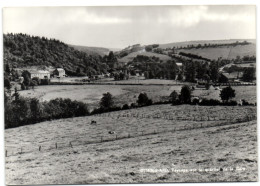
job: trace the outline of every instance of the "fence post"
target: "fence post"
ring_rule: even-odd
[[[39,151],[41,151],[41,146],[39,146]]]
[[[7,157],[7,151],[6,149],[5,157]]]
[[[70,147],[73,148],[71,141],[70,143]]]
[[[58,148],[57,143],[55,143],[56,150]]]

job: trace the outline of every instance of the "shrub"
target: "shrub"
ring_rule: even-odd
[[[215,106],[223,104],[218,100],[214,99],[207,100],[209,99],[202,99],[202,100],[199,104],[199,105],[206,106]]]
[[[26,88],[24,84],[25,83],[21,83],[21,90],[25,90]]]
[[[188,85],[184,85],[181,90],[181,94],[179,95],[179,99],[181,103],[187,104],[191,102],[191,90],[189,86]]]
[[[228,102],[228,100],[235,97],[235,90],[233,89],[229,86],[230,87],[227,87],[223,89],[222,90],[220,94],[220,96],[223,102]]]
[[[152,105],[152,100],[148,98],[147,94],[145,93],[140,93],[138,97],[138,98],[137,102],[139,106],[143,106]]]
[[[50,80],[48,79],[42,79],[40,84],[43,85],[49,85],[50,84]]]
[[[245,106],[249,105],[249,101],[248,103],[247,101],[243,99],[242,101],[242,105],[246,105]]]
[[[133,108],[137,108],[139,106],[135,103],[131,103],[130,107]]]
[[[37,77],[33,77],[32,80],[33,82],[34,80],[37,84],[35,85],[40,85],[41,84],[41,80]]]
[[[199,99],[195,98],[194,98],[191,103],[191,105],[195,105],[199,104]]]
[[[126,110],[130,108],[128,105],[129,104],[124,104],[122,108],[122,110]]]
[[[114,105],[112,104],[114,104],[112,95],[108,92],[106,93],[104,93],[103,96],[100,101],[100,107],[105,109],[110,108]]]
[[[226,102],[222,105],[229,106],[234,106],[238,105],[237,101],[232,100],[228,102]]]

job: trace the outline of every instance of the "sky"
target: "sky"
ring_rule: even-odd
[[[233,5],[189,6],[124,6],[118,7],[114,6],[78,7],[51,7],[3,8],[3,33],[25,33],[30,35],[41,36],[58,39],[68,44],[87,46],[93,46],[111,48],[124,48],[130,45],[136,44],[140,44],[144,45],[157,43],[162,44],[176,42],[195,40],[241,39],[256,39],[256,7],[252,5]]]

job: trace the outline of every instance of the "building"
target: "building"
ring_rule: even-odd
[[[57,77],[65,77],[66,76],[65,71],[65,70],[61,68],[57,68],[53,71],[53,75]]]
[[[241,79],[243,75],[243,74],[242,72],[238,73],[240,72],[234,72],[230,73],[221,73],[220,77],[222,82],[238,82],[240,78]]]
[[[50,72],[49,71],[41,70],[28,70],[29,74],[30,72],[30,77],[31,79],[35,77],[39,78],[40,79],[50,79]]]

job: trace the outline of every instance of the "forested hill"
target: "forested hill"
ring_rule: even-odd
[[[3,40],[4,44],[4,64],[8,63],[12,67],[17,68],[21,67],[40,66],[46,66],[61,67],[65,69],[68,75],[72,75],[79,74],[83,75],[98,74],[102,72],[106,72],[107,66],[101,63],[101,56],[93,56],[81,51],[79,51],[60,41],[55,39],[48,39],[44,37],[31,36],[24,34],[4,34]]]

